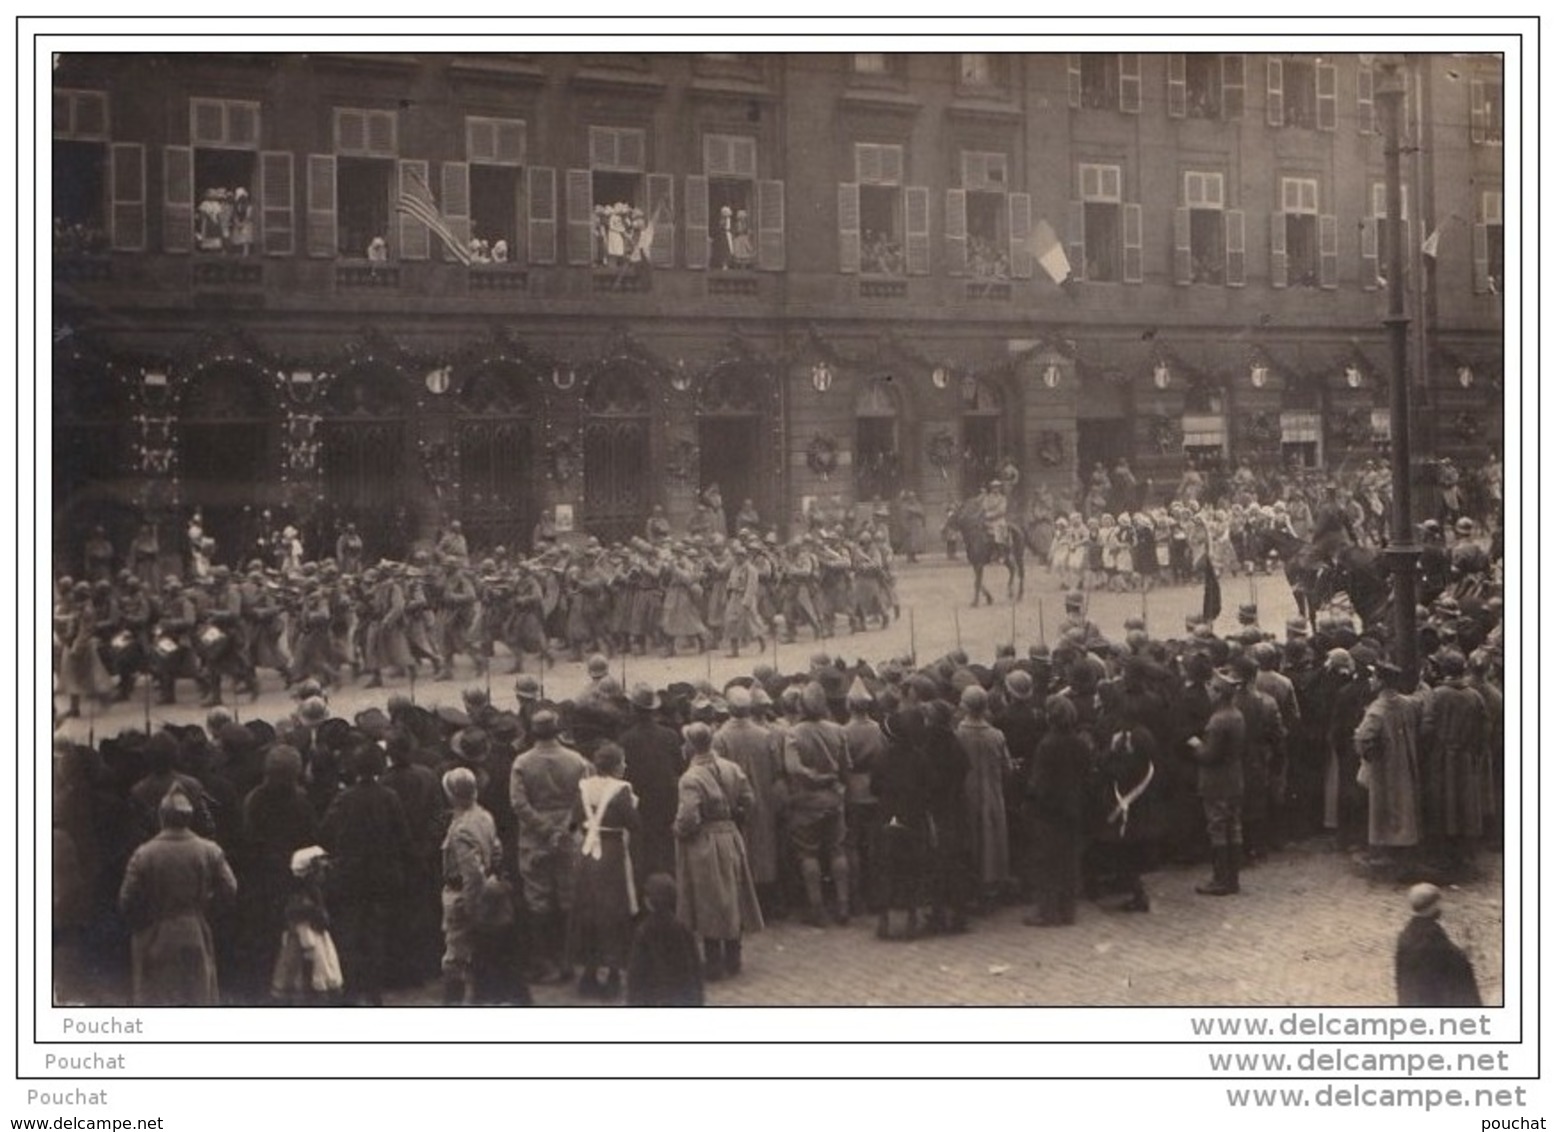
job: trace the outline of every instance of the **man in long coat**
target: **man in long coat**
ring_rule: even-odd
[[[1444,679],[1426,696],[1422,725],[1424,748],[1422,816],[1425,841],[1443,858],[1443,864],[1452,871],[1464,867],[1485,827],[1483,808],[1490,727],[1486,701],[1465,679],[1465,660],[1461,652],[1449,649],[1437,657],[1437,667]]]
[[[630,849],[635,877],[640,891],[653,873],[674,873],[675,843],[672,829],[677,805],[677,785],[684,766],[680,736],[657,719],[661,698],[646,684],[639,683],[632,688],[628,697],[633,720],[616,738],[626,757],[624,776],[637,799],[640,828]]]
[[[1402,672],[1392,665],[1380,664],[1373,680],[1378,686],[1378,696],[1369,704],[1354,735],[1355,750],[1365,767],[1363,775],[1368,793],[1368,843],[1375,850],[1391,853],[1414,848],[1420,842],[1421,766],[1419,753],[1422,705],[1419,700],[1402,692]]]
[[[129,861],[119,895],[119,904],[134,933],[131,944],[134,1005],[216,1005],[219,1001],[215,948],[207,913],[216,902],[233,900],[237,890],[236,879],[220,846],[197,835],[189,828],[195,813],[193,802],[180,786],[172,788],[159,803],[160,832],[134,852]]]
[[[964,716],[956,731],[957,741],[968,756],[966,801],[980,901],[986,908],[1000,897],[1010,878],[1008,825],[1004,794],[1005,781],[1013,776],[1014,768],[1004,734],[988,722],[988,693],[977,684],[964,689],[960,700]]]
[[[753,800],[742,831],[759,900],[765,914],[774,910],[778,897],[780,850],[780,821],[784,789],[782,739],[772,729],[752,718],[752,697],[748,690],[737,685],[728,689],[727,700],[731,718],[720,726],[713,739],[713,753],[739,766],[752,786]]]

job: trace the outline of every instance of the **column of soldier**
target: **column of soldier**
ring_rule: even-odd
[[[1215,898],[1241,892],[1243,871],[1293,841],[1328,833],[1337,849],[1392,878],[1472,878],[1478,851],[1496,845],[1503,811],[1501,602],[1440,597],[1420,615],[1421,683],[1408,686],[1376,637],[1339,613],[1289,623],[1278,641],[1245,605],[1229,635],[1194,617],[1174,639],[1155,639],[1137,619],[1109,642],[1071,594],[1055,646],[1002,646],[986,665],[958,650],[925,662],[901,655],[875,666],[814,654],[805,670],[783,673],[764,661],[734,681],[620,688],[604,655],[588,659],[589,688],[568,702],[546,702],[534,674],[519,675],[511,708],[468,688],[462,709],[417,707],[403,690],[348,720],[334,715],[324,686],[306,681],[290,717],[238,725],[220,708],[201,726],[125,732],[90,749],[62,737],[55,744],[56,938],[92,954],[95,973],[125,968],[128,935],[146,930],[145,882],[132,857],[161,824],[194,829],[234,863],[228,878],[245,899],[210,914],[211,953],[229,1002],[298,990],[281,975],[283,938],[333,925],[345,999],[369,1003],[444,973],[446,1001],[525,1001],[525,983],[578,979],[581,995],[619,995],[638,897],[702,942],[700,981],[739,974],[742,938],[774,918],[796,917],[818,928],[868,912],[881,939],[966,931],[1002,903],[1029,903],[1028,925],[1072,925],[1082,897],[1148,913],[1150,873],[1164,863],[1211,864],[1198,892]],[[484,875],[464,866],[458,837],[479,810],[484,871],[513,881],[512,913],[479,930],[446,914]],[[693,848],[714,829],[732,855],[729,875],[709,876]],[[628,1001],[641,1001],[648,974],[628,970]],[[154,982],[137,955],[136,987]],[[324,885],[310,865],[330,861]]]
[[[891,552],[884,525],[865,520],[805,530],[786,542],[748,526],[732,539],[712,534],[674,538],[658,516],[646,536],[607,546],[592,536],[569,546],[546,540],[527,558],[497,546],[489,556],[473,562],[457,520],[433,548],[368,567],[352,554],[269,567],[259,558],[236,570],[222,564],[159,579],[145,566],[112,573],[112,551],[88,556],[88,578],[58,577],[54,613],[55,690],[66,699],[65,715],[79,717],[84,700],[129,699],[143,676],[161,704],[173,704],[181,679],[195,682],[207,707],[223,702],[224,691],[258,697],[258,672],[273,669],[287,686],[309,677],[335,687],[354,674],[375,688],[388,679],[453,680],[456,663],[467,657],[479,676],[505,652],[516,674],[527,662],[552,664],[560,653],[580,662],[586,652],[673,656],[682,648],[765,651],[770,636],[793,642],[802,629],[821,639],[884,625],[899,615]]]

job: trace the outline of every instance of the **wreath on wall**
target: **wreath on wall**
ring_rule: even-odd
[[[949,430],[942,429],[931,436],[927,444],[927,453],[930,463],[936,467],[943,479],[949,478],[949,470],[960,459],[960,453],[954,437]]]
[[[1467,412],[1460,412],[1453,418],[1450,426],[1453,433],[1463,444],[1474,444],[1481,438],[1483,427],[1483,421],[1475,414]]]
[[[1338,421],[1337,432],[1342,441],[1349,447],[1362,447],[1372,443],[1373,437],[1370,411],[1353,409],[1343,413]]]
[[[546,443],[545,450],[546,476],[552,482],[564,485],[568,484],[576,473],[578,466],[577,450],[571,441],[566,439],[560,439]]]
[[[1150,439],[1158,453],[1167,454],[1181,449],[1183,440],[1181,421],[1161,414],[1152,418],[1150,426]]]
[[[1058,466],[1062,462],[1064,454],[1064,439],[1062,434],[1057,431],[1049,430],[1038,433],[1036,445],[1036,455],[1040,463],[1048,467]]]
[[[839,457],[837,441],[828,434],[821,433],[814,436],[807,447],[806,454],[807,464],[811,471],[824,480],[828,480],[837,469]]]
[[[699,464],[699,448],[693,441],[683,439],[674,443],[666,469],[670,477],[680,482],[685,482],[693,476]]]
[[[1247,424],[1247,438],[1254,447],[1269,447],[1279,442],[1281,435],[1280,422],[1274,414],[1266,412],[1250,414]]]

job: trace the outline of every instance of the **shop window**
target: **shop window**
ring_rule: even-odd
[[[1282,460],[1287,468],[1315,468],[1321,465],[1321,418],[1319,412],[1308,410],[1285,410],[1280,413]]]

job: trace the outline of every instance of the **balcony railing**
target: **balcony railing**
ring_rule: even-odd
[[[908,294],[908,281],[903,278],[860,278],[859,283],[859,294],[861,298],[890,299],[899,299],[906,298]]]
[[[468,289],[472,294],[481,293],[506,293],[525,292],[528,287],[528,272],[520,267],[508,266],[504,267],[474,266],[469,269],[468,282]]]
[[[263,263],[257,259],[215,259],[194,261],[191,268],[191,278],[194,286],[212,288],[258,288],[263,286],[264,278]]]
[[[400,272],[397,266],[379,263],[336,264],[335,281],[337,290],[384,290],[397,289],[400,284]]]

